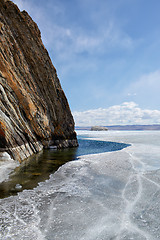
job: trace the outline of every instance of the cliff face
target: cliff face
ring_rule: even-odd
[[[0,0],[0,152],[8,152],[11,156],[11,157],[20,161],[32,154],[40,151],[43,147],[47,147],[51,145],[56,145],[59,147],[68,147],[77,146],[77,142],[76,135],[74,131],[74,122],[68,103],[57,76],[56,71],[44,46],[41,39],[41,34],[36,24],[27,13],[26,11],[20,12],[17,6],[10,1]]]

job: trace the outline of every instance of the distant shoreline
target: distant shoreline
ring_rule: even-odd
[[[160,130],[160,126],[159,124],[156,124],[152,125],[118,125],[104,126],[102,127],[107,127],[109,131],[110,130],[118,130],[122,131],[126,130],[131,131],[135,130],[136,131],[142,131],[146,130],[151,131],[155,131]],[[91,127],[93,126],[85,126],[79,127],[81,126],[77,126],[76,125],[75,130],[91,130]]]

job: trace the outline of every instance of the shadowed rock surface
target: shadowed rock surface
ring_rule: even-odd
[[[20,161],[50,145],[56,145],[60,148],[77,146],[77,139],[74,130],[74,121],[68,103],[57,76],[56,70],[53,66],[47,51],[42,43],[40,30],[35,22],[31,18],[25,10],[21,12],[15,4],[10,1],[0,0],[0,152],[7,152],[13,158]]]

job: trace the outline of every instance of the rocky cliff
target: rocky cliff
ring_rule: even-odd
[[[56,70],[53,66],[47,51],[42,43],[40,30],[35,22],[31,18],[25,10],[21,12],[13,2],[6,0],[0,0],[0,153],[5,152],[10,153],[11,157],[20,161],[34,153],[35,153],[51,145],[56,145],[59,147],[68,147],[77,146],[77,142],[76,135],[74,131],[74,121],[68,103],[57,76]]]

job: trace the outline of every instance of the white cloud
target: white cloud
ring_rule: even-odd
[[[119,124],[123,125],[128,124],[160,124],[160,111],[158,110],[141,109],[136,103],[132,102],[125,102],[120,105],[115,105],[105,109],[100,108],[81,112],[75,111],[73,114],[75,120],[76,126],[86,126],[99,125],[103,126],[110,125],[115,125]]]

